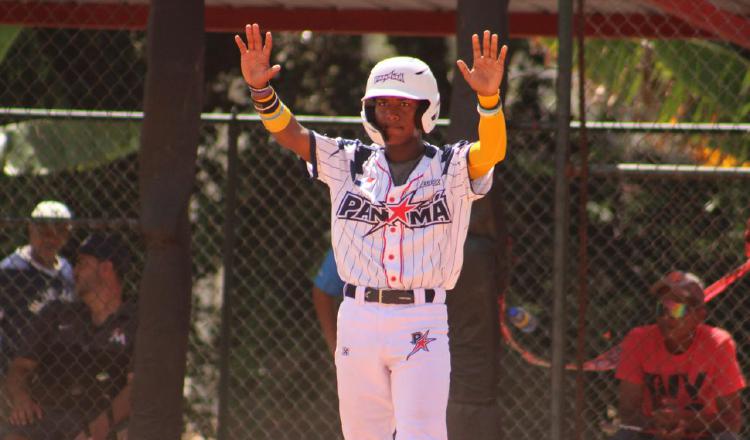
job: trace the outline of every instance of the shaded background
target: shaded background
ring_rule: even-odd
[[[750,137],[750,84],[748,50],[737,27],[739,41],[705,37],[703,30],[673,40],[674,26],[659,19],[636,23],[616,14],[609,18],[590,18],[589,27],[622,29],[640,25],[651,38],[588,38],[585,46],[586,78],[584,88],[590,170],[584,229],[580,228],[577,201],[582,187],[574,172],[582,162],[578,131],[574,131],[570,157],[571,210],[565,359],[574,362],[576,351],[578,233],[588,236],[586,359],[613,347],[632,326],[652,321],[654,306],[645,288],[670,268],[694,271],[710,283],[745,261],[742,233],[749,215]],[[323,184],[308,180],[299,159],[275,145],[255,117],[233,117],[230,112],[249,113],[249,96],[239,74],[236,50],[230,34],[206,33],[204,112],[194,191],[189,211],[193,232],[193,312],[186,389],[185,438],[216,437],[219,400],[226,398],[228,438],[331,439],[339,437],[334,367],[318,331],[310,298],[311,280],[328,244],[328,198]],[[72,257],[78,242],[93,228],[115,228],[129,235],[135,253],[144,252],[138,234],[137,157],[145,71],[145,34],[141,31],[88,30],[1,26],[0,31],[0,149],[2,213],[0,248],[6,254],[25,242],[25,218],[39,200],[53,198],[69,204],[78,222],[65,254]],[[541,323],[533,333],[513,333],[522,346],[542,359],[549,359],[551,335],[555,122],[558,43],[553,38],[512,39],[506,106],[509,123],[509,156],[495,173],[506,203],[512,268],[507,304],[525,306]],[[330,35],[308,32],[275,33],[275,56],[285,69],[274,85],[298,115],[357,116],[368,70],[378,59],[392,54],[417,55],[433,66],[443,98],[443,115],[448,114],[454,45],[451,38]],[[547,438],[549,429],[549,369],[531,365],[511,350],[502,356],[500,400],[505,438]],[[616,383],[611,372],[585,373],[585,406],[574,409],[574,373],[567,372],[565,433],[573,436],[575,415],[583,417],[586,438],[605,438],[609,406],[616,405]],[[724,327],[736,337],[742,369],[748,373],[748,279],[737,282],[711,303],[710,323]],[[331,136],[366,137],[357,117],[338,119],[303,119],[306,125]],[[227,274],[227,251],[233,257],[228,352],[220,351],[222,294]],[[738,17],[747,13],[742,2],[725,2],[722,7]],[[228,391],[219,394],[219,373],[223,364],[230,375]],[[229,247],[222,230],[228,220],[236,235]],[[439,145],[445,134],[445,121],[428,140]],[[237,207],[226,207],[229,186],[237,192]],[[137,292],[138,276],[129,279],[130,292]],[[574,100],[574,120],[583,116]],[[237,158],[228,152],[236,138]],[[237,174],[227,173],[231,156]],[[574,97],[581,85],[574,75]]]

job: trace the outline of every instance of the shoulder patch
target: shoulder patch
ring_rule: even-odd
[[[454,150],[453,145],[447,145],[442,148],[441,163],[443,164],[442,171],[442,175],[446,175],[448,171],[448,168],[452,160],[455,151]]]
[[[437,153],[439,149],[438,147],[425,143],[425,150],[424,155],[430,159],[434,158]]]
[[[352,141],[355,146],[354,158],[350,163],[350,167],[351,177],[354,181],[356,174],[363,174],[363,165],[370,157],[375,151],[374,147],[365,145],[359,141]]]
[[[441,149],[442,151],[441,163],[443,163],[442,175],[447,174],[448,168],[455,154],[459,152],[463,148],[471,143],[467,141],[463,140],[456,143],[444,145]]]

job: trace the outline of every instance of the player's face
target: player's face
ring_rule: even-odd
[[[688,348],[684,345],[690,343],[695,329],[703,320],[705,309],[702,307],[695,307],[680,301],[670,295],[663,296],[658,305],[658,315],[657,322],[664,338],[669,344],[673,344],[682,348]]]
[[[101,262],[95,257],[84,254],[79,254],[74,269],[75,290],[78,297],[85,302],[87,302],[94,298],[101,282],[101,275],[100,268]]]
[[[44,262],[53,261],[67,241],[69,237],[71,227],[69,223],[36,223],[29,226],[29,241],[35,256]]]
[[[419,105],[419,101],[405,98],[393,97],[379,97],[374,99],[375,109],[375,117],[378,127],[382,130],[386,143],[390,145],[395,145],[407,143],[419,138],[420,133],[416,126],[415,117]]]

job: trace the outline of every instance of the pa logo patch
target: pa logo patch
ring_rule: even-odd
[[[430,352],[428,344],[436,340],[436,338],[429,338],[429,330],[427,330],[423,333],[419,332],[412,333],[412,340],[411,342],[414,346],[410,353],[406,357],[407,362],[413,354],[415,354],[419,351],[423,351]]]

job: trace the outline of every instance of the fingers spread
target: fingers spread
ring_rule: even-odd
[[[475,62],[481,58],[481,53],[479,43],[479,38],[477,34],[473,34],[472,37],[472,41],[473,57],[475,61]]]
[[[266,41],[264,46],[263,47],[263,55],[267,57],[267,58],[271,58],[270,57],[272,46],[272,36],[271,32],[266,32]]]
[[[259,25],[255,22],[252,26],[253,40],[253,49],[256,50],[262,50],[262,46],[263,42],[261,37]]]
[[[503,45],[500,52],[499,61],[501,65],[504,65],[505,59],[507,54],[508,48],[506,45]]]
[[[245,26],[245,40],[247,40],[247,50],[252,50],[253,46],[253,26],[249,24]]]
[[[273,65],[270,70],[270,76],[268,79],[270,82],[270,79],[274,78],[280,71],[281,70],[281,66],[277,64],[275,65]]]
[[[490,54],[490,31],[484,31],[484,34],[482,40],[482,55],[487,58],[489,58]]]
[[[247,48],[242,39],[239,35],[235,35],[235,41],[241,54],[245,53],[247,50]]]
[[[462,74],[464,78],[467,82],[468,83],[470,79],[470,73],[468,67],[465,62],[461,60],[457,60],[457,66]]]

